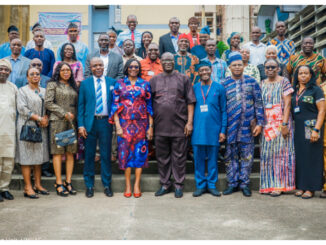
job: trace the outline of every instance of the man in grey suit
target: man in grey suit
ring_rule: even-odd
[[[169,52],[173,54],[176,54],[178,50],[178,43],[177,45],[179,35],[180,35],[179,31],[180,25],[180,20],[176,17],[172,17],[169,21],[169,23],[170,33],[168,33],[160,37],[159,42],[159,50],[161,55],[166,52]]]
[[[20,39],[16,38],[16,39],[11,40],[10,45],[11,52],[12,54],[4,58],[10,61],[12,67],[12,71],[8,79],[10,81],[15,84],[20,80],[26,80],[27,78],[27,71],[29,67],[31,60],[21,55],[22,47],[22,42]]]
[[[89,54],[86,61],[85,76],[87,78],[91,77],[92,75],[90,64],[90,60],[94,57],[100,57],[102,60],[104,64],[104,73],[106,77],[110,77],[116,80],[123,78],[123,61],[121,56],[114,52],[110,52],[109,49],[109,36],[106,34],[100,34],[99,38],[98,39],[99,50],[97,50],[91,54]]]

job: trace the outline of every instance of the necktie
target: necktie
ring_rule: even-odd
[[[96,91],[96,114],[101,114],[103,111],[103,106],[102,93],[101,80],[99,77],[97,80],[97,86],[98,84]]]
[[[131,31],[131,37],[132,41],[135,41],[134,31]]]

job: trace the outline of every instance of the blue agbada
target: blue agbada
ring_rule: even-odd
[[[202,86],[201,82],[196,83],[193,87],[196,98],[196,103],[194,113],[194,128],[192,136],[192,145],[202,145],[219,146],[219,133],[226,133],[227,123],[226,100],[225,90],[223,86],[218,83],[213,81],[209,89],[209,85]],[[201,106],[205,105],[206,103],[208,110],[201,111]],[[204,104],[204,98],[207,93],[207,96]]]
[[[48,77],[52,77],[54,62],[55,64],[55,58],[54,53],[52,50],[45,48],[41,51],[38,51],[33,48],[34,49],[30,49],[25,52],[24,56],[32,60],[32,59],[37,58],[41,60],[43,64],[43,68],[41,74],[42,74]]]
[[[4,58],[8,56],[11,56],[12,53],[10,48],[10,44],[11,43],[7,42],[1,45],[0,46],[0,59]],[[24,55],[25,51],[25,47],[23,46],[22,45],[21,55]]]

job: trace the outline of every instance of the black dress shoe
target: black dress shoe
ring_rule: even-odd
[[[217,197],[221,196],[220,190],[219,192],[216,188],[212,189],[214,188],[210,189],[208,189],[208,192],[214,196],[218,196]]]
[[[181,188],[176,188],[175,191],[175,198],[179,198],[183,197],[183,193]]]
[[[47,177],[53,177],[53,174],[47,170],[42,170],[42,176]]]
[[[170,192],[170,188],[166,189],[162,186],[161,187],[155,194],[155,196],[161,196],[166,194]]]
[[[251,191],[249,187],[245,187],[241,189],[244,196],[249,197],[252,195]]]
[[[4,201],[1,195],[0,196],[0,202],[3,202]]]
[[[8,200],[13,200],[14,198],[14,197],[9,191],[5,191],[1,193],[2,197]]]
[[[85,196],[86,194],[86,197],[90,198],[94,196],[94,189],[92,188],[87,188],[86,191]]]
[[[229,186],[226,190],[223,191],[223,195],[228,195],[234,193],[232,192],[237,192],[238,191],[238,187],[233,187]]]
[[[112,197],[113,195],[113,193],[110,187],[106,187],[104,190],[104,194],[109,197]]]
[[[206,191],[206,189],[196,189],[193,193],[193,197],[198,197],[205,193]]]

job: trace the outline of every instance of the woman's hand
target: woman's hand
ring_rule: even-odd
[[[150,126],[146,133],[147,138],[149,141],[153,139],[153,128],[151,127]]]
[[[289,136],[289,131],[288,126],[281,126],[281,133],[284,139],[287,138],[288,134]]]
[[[41,121],[39,122],[40,126],[44,128],[48,126],[48,117],[47,116],[43,116],[42,118],[41,116]]]
[[[73,118],[75,118],[73,114],[69,112],[68,111],[65,115],[65,119],[68,121],[71,121],[75,119]]]
[[[116,132],[117,136],[122,137],[123,137],[123,131],[121,127],[116,127]]]
[[[315,132],[317,131],[312,130],[310,141],[311,142],[316,142],[319,138],[320,137],[319,133]]]

